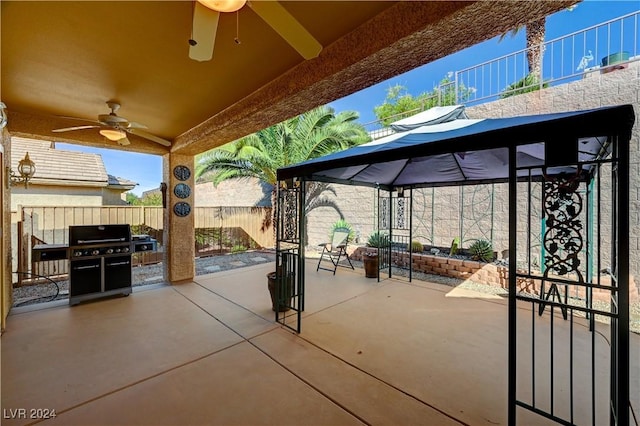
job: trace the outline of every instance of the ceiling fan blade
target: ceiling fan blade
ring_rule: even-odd
[[[125,130],[130,133],[163,145],[169,147],[171,146],[171,142],[169,141],[149,133],[138,129],[136,128],[130,128]]]
[[[126,146],[131,144],[131,143],[127,137],[124,137],[124,138],[117,140],[117,143],[122,146]]]
[[[127,122],[129,123],[125,126],[124,127],[128,129],[135,129],[133,128],[140,129],[147,129],[148,127],[143,124],[135,122]]]
[[[322,45],[277,1],[252,1],[248,3],[249,7],[268,24],[302,56],[306,59],[311,59],[317,57],[320,53],[322,49]]]
[[[199,62],[212,60],[215,40],[220,12],[212,10],[204,6],[199,2],[195,0],[194,5],[192,35],[193,42],[190,40],[189,57]],[[194,41],[196,45],[191,45]]]
[[[70,131],[77,130],[89,129],[98,128],[101,126],[91,125],[86,125],[84,126],[77,126],[65,128],[55,129],[51,131],[55,133]]]

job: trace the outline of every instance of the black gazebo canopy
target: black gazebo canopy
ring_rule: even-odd
[[[563,146],[571,147],[578,140],[578,161],[590,161],[610,155],[608,144],[609,136],[618,135],[628,139],[635,119],[633,108],[630,104],[590,110],[483,120],[463,119],[419,127],[346,150],[279,169],[277,173],[279,181],[293,178],[380,187],[387,189],[403,186],[422,187],[508,181],[508,147],[517,146],[517,159],[519,164],[532,166],[545,163],[545,150],[553,149],[555,154],[564,151]],[[572,172],[571,168],[562,167],[554,169],[553,173]]]

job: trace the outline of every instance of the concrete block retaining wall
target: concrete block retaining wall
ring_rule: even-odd
[[[479,238],[493,239],[493,249],[499,253],[508,248],[508,188],[506,184],[476,186],[467,188],[459,187],[427,188],[414,190],[413,221],[413,239],[425,244],[449,247],[453,238],[463,234],[463,247],[468,247],[469,241]],[[602,74],[598,72],[588,73],[580,80],[467,108],[467,114],[472,118],[496,118],[577,110],[629,103],[634,105],[636,117],[640,117],[640,62],[632,62],[628,68]],[[345,219],[355,228],[360,245],[366,243],[368,237],[377,227],[376,204],[376,190],[372,188],[333,184],[335,195],[328,193],[327,197],[337,205]],[[633,276],[640,277],[640,120],[637,119],[632,132],[630,148],[630,201],[629,216],[631,229],[630,236],[630,271]],[[307,246],[312,247],[328,240],[329,229],[341,216],[335,209],[324,207],[312,210],[307,218]],[[610,204],[610,191],[602,192],[603,218],[599,223],[602,232],[601,249],[603,254],[610,253],[610,239],[611,221],[607,218]],[[518,253],[526,253],[527,230],[523,226],[518,232]],[[238,180],[230,190],[231,194],[246,193],[248,185],[246,181]],[[524,197],[518,200],[518,221],[525,221],[526,201]],[[267,198],[268,191],[255,185],[255,190],[252,196],[254,201]],[[531,235],[539,239],[540,231],[540,220],[533,221]],[[487,195],[493,190],[493,210],[487,202]],[[219,199],[213,194],[208,194],[208,205],[218,205],[210,199]],[[603,187],[607,187],[608,172],[603,174]],[[538,186],[533,186],[532,193],[539,194]],[[540,265],[539,248],[534,249]],[[603,256],[604,266],[608,266],[608,259]],[[226,197],[220,197],[218,203],[222,203]],[[196,203],[200,200],[196,190]],[[534,212],[537,219],[540,212]],[[464,204],[464,211],[459,207]]]
[[[414,271],[465,280],[470,280],[476,283],[508,289],[508,268],[494,264],[462,259],[443,257],[417,253],[413,253],[411,262]],[[541,286],[540,280],[520,279],[517,286],[522,291],[534,294],[539,294]],[[393,253],[391,263],[408,268],[409,263],[409,253]],[[376,249],[367,247],[357,247],[350,256],[352,260],[361,261],[365,253],[376,253]],[[633,276],[630,276],[629,291],[630,302],[640,301],[640,295]],[[594,288],[593,293],[593,299],[606,302],[610,301],[611,292],[604,289]],[[577,286],[570,286],[570,297],[585,298],[585,289]],[[603,275],[600,279],[601,284],[606,286],[610,285],[609,277]]]
[[[630,272],[632,276],[640,277],[640,118],[640,62],[631,62],[628,68],[602,74],[598,72],[588,73],[580,80],[467,108],[469,118],[496,118],[570,111],[632,103],[636,113],[636,123],[633,128],[630,144],[630,206],[629,210],[630,228]],[[413,211],[414,239],[422,243],[448,247],[453,237],[459,236],[462,229],[464,239],[487,238],[490,230],[494,249],[498,253],[508,248],[508,189],[506,183],[468,188],[457,187],[429,188],[414,191],[414,207]],[[341,185],[332,185],[337,190],[335,200],[346,218],[360,233],[360,243],[366,243],[367,236],[376,229],[375,202],[375,189]],[[609,263],[611,223],[609,216],[611,202],[608,188],[610,172],[606,168],[603,172],[602,217],[600,221],[602,262]],[[319,209],[310,214],[308,242],[325,241],[329,227],[338,217],[337,213],[328,209]],[[491,217],[480,212],[474,213],[471,207],[475,205],[488,211],[488,205],[482,195],[490,190],[494,190],[493,212]],[[523,228],[518,231],[518,253],[526,253],[527,230]],[[519,222],[525,220],[526,200],[524,196],[518,202]],[[531,231],[533,237],[540,236],[540,221],[534,222]],[[630,294],[636,294],[640,289],[637,285]],[[462,202],[466,207],[462,214],[459,208]],[[540,193],[536,186],[532,192]],[[540,212],[533,212],[538,218]],[[467,247],[468,243],[463,242],[463,247]],[[586,225],[586,217],[581,218]]]

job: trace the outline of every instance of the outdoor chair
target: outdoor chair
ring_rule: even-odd
[[[335,274],[338,266],[342,266],[347,267],[347,265],[340,265],[341,260],[346,259],[351,269],[354,269],[347,251],[347,247],[349,238],[350,230],[349,228],[335,228],[331,243],[323,243],[318,246],[323,248],[317,267],[317,271],[321,269],[331,271]],[[332,267],[325,267],[327,261],[331,261]]]

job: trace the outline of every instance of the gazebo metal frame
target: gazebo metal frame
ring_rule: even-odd
[[[385,143],[375,142],[278,170],[277,239],[277,269],[280,282],[278,303],[290,309],[285,312],[276,311],[276,321],[299,333],[301,329],[305,283],[304,240],[306,221],[304,214],[305,185],[308,180],[378,187],[378,229],[393,238],[401,202],[403,215],[409,212],[408,227],[403,216],[400,227],[411,247],[411,212],[412,192],[415,188],[505,182],[509,186],[508,423],[516,425],[518,409],[524,409],[561,424],[574,424],[576,420],[575,394],[579,391],[574,382],[576,349],[573,345],[574,326],[580,315],[585,316],[592,338],[590,359],[591,391],[590,420],[595,425],[605,412],[611,425],[627,425],[630,419],[629,256],[629,146],[635,117],[632,105],[625,105],[583,111],[480,121],[462,128],[400,134]],[[595,322],[596,314],[609,320],[610,349],[608,355],[610,387],[608,401],[597,400],[595,371],[602,362],[597,355],[601,343],[595,337],[602,327]],[[531,266],[532,217],[536,209],[543,218],[541,230],[545,264],[539,270]],[[554,369],[569,369],[569,411],[554,406],[556,387]],[[570,357],[568,365],[555,365],[554,352],[559,345],[566,345]],[[593,291],[610,294],[610,311],[593,305]],[[443,164],[443,172],[430,170],[422,177],[416,164],[422,162],[436,166]],[[569,337],[554,336],[557,325],[561,320],[569,321]],[[527,306],[531,309],[530,326],[520,333],[524,320],[517,310]],[[381,254],[382,265],[391,273],[391,243]],[[528,398],[518,395],[518,381],[526,382],[531,388]],[[294,277],[294,292],[288,292],[283,288],[287,276]],[[522,291],[522,282],[541,288],[534,294]],[[551,361],[542,368],[539,353],[546,350]],[[540,191],[542,203],[533,202],[532,191]],[[605,226],[610,228],[611,242],[604,242]],[[543,383],[536,377],[548,371],[549,377]],[[594,230],[584,224],[594,221],[598,224]],[[525,341],[530,347],[528,352],[520,348]],[[409,194],[407,198],[398,196],[398,190]],[[446,169],[447,161],[459,170]],[[493,163],[482,171],[484,161]],[[541,324],[549,328],[541,332]]]

